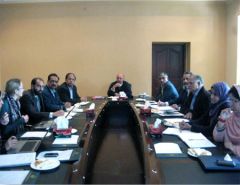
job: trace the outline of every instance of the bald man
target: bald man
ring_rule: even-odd
[[[133,97],[132,95],[131,84],[124,80],[124,75],[120,73],[121,74],[117,74],[116,79],[116,81],[112,82],[110,86],[109,85],[108,93],[107,91],[108,96],[119,96],[119,93],[123,91],[126,95],[128,98],[132,98]]]

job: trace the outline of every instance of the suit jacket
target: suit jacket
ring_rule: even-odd
[[[61,101],[66,102],[70,102],[72,105],[76,103],[81,101],[77,91],[77,87],[74,85],[72,89],[73,89],[73,99],[70,98],[70,94],[69,89],[65,81],[64,83],[60,85],[57,89],[58,93],[60,97]]]
[[[54,112],[60,110],[66,110],[63,102],[61,101],[57,91],[55,92],[55,96],[53,95],[48,86],[45,86],[45,87],[42,93],[43,99],[44,104],[47,112]]]
[[[27,90],[23,95],[20,100],[21,106],[21,113],[24,114],[28,114],[29,118],[29,123],[32,124],[38,123],[44,120],[48,120],[49,119],[49,115],[50,113],[45,111],[45,107],[43,101],[42,95],[38,95],[40,103],[41,109],[39,113],[39,111],[36,102],[35,98],[36,94],[31,90]]]
[[[158,96],[157,94],[156,101],[168,102],[170,105],[175,103],[177,99],[179,96],[179,95],[174,85],[169,81],[167,81],[164,86],[162,90],[162,88],[160,85]]]
[[[2,117],[5,112],[7,112],[9,116],[9,123],[6,125],[4,125],[0,124],[1,132],[1,137],[5,140],[12,136],[15,136],[23,132],[24,131],[24,127],[25,123],[24,118],[20,117],[18,119],[14,120],[13,121],[12,115],[13,115],[12,111],[10,107],[9,101],[5,98],[3,100],[3,105],[0,112],[0,117]]]
[[[188,113],[186,112],[188,109],[187,101],[189,96],[189,94],[187,90],[182,88],[179,90],[179,96],[175,103],[176,104],[179,106],[180,106],[180,112],[184,114]]]
[[[206,136],[207,137],[212,137],[214,128],[218,121],[218,117],[223,109],[229,108],[230,106],[229,102],[226,102],[219,107],[217,112],[215,116],[210,116],[209,114],[209,110],[202,116],[199,119],[190,121],[191,126],[192,124],[191,131],[196,132],[200,132]]]
[[[191,112],[193,116],[192,115],[192,120],[198,119],[207,112],[208,112],[210,104],[210,95],[208,91],[206,91],[204,87],[202,87],[199,92],[197,96],[196,97],[195,102],[193,106],[193,108],[191,111],[190,108],[191,103],[193,96],[193,94],[191,93],[187,100],[188,110],[187,112]]]
[[[114,92],[110,89],[114,86],[113,85],[117,83],[117,81],[113,82],[112,82],[109,87],[108,92],[107,91],[108,96],[115,96],[115,93],[119,93],[120,91],[124,91],[126,93],[127,97],[131,99],[132,98],[134,97],[132,95],[131,84],[126,81],[123,81],[123,83],[121,87],[119,87],[115,88],[115,92]]]

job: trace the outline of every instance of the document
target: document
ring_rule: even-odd
[[[179,135],[180,139],[184,142],[191,148],[203,148],[216,147],[216,145],[215,145],[209,140],[201,133],[197,133],[191,132],[187,134],[186,133],[182,133]]]
[[[178,136],[181,132],[185,132],[189,133],[191,131],[185,130],[181,130],[177,128],[168,128],[164,130],[163,133],[163,134],[168,135],[174,135]]]
[[[31,171],[27,170],[13,170],[15,171],[10,170],[8,171],[0,171],[0,184],[22,184],[29,173]]]
[[[78,108],[74,108],[72,112],[76,113],[80,113],[83,112],[83,109]]]
[[[78,140],[79,136],[77,135],[73,135],[69,138],[56,138],[53,143],[53,144],[60,145],[71,145],[78,144]]]
[[[28,131],[30,132],[26,132],[20,137],[23,138],[44,138],[47,132],[43,131]]]
[[[36,152],[31,152],[29,153],[24,153],[14,154],[10,154],[0,155],[0,167],[10,167],[21,166],[30,165],[31,162],[35,161],[36,156]]]
[[[178,144],[174,143],[156,143],[158,144],[154,144],[154,146],[156,154],[181,154],[182,152]]]
[[[177,136],[191,148],[203,148],[216,147],[216,145],[215,145],[209,140],[201,133],[198,133],[192,132],[188,130],[181,130],[177,128],[168,128],[163,131],[163,134],[170,135],[175,135]]]
[[[65,161],[70,160],[73,150],[71,148],[70,150],[66,150],[60,151],[56,150],[52,151],[44,151],[40,153],[39,154],[37,157],[37,159],[49,158],[53,159],[51,158],[58,159],[60,161]],[[57,153],[58,155],[55,157],[46,157],[45,154],[49,154],[51,153],[55,153],[53,154]]]
[[[169,126],[179,128],[179,123],[183,121],[188,123],[190,121],[188,119],[178,118],[170,118],[168,119],[163,119],[165,120],[164,124],[165,126]]]

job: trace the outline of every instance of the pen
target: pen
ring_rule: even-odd
[[[72,111],[75,107],[75,104],[72,109],[69,111],[65,117],[66,119],[68,116]]]

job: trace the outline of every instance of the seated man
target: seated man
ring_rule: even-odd
[[[168,75],[165,73],[161,73],[160,76],[160,87],[159,92],[156,98],[156,100],[160,106],[165,106],[173,104],[177,99],[179,96],[177,91],[175,87],[168,79]]]
[[[184,114],[188,113],[186,111],[188,107],[187,106],[187,101],[189,94],[190,96],[189,87],[189,81],[192,74],[191,72],[184,72],[182,79],[182,86],[180,90],[179,88],[179,96],[175,103],[171,106],[178,110],[181,110],[179,111]]]
[[[117,74],[116,79],[116,81],[111,83],[109,87],[108,92],[107,91],[108,96],[119,96],[119,93],[123,91],[125,93],[128,98],[133,98],[132,94],[131,85],[131,84],[124,80],[124,75],[122,74]]]
[[[198,75],[192,75],[189,81],[189,86],[190,94],[187,101],[188,108],[186,112],[185,118],[194,120],[198,119],[205,114],[207,114],[209,109],[210,103],[210,94],[209,92],[205,90],[202,77]]]
[[[51,74],[49,74],[48,78],[47,87],[46,85],[42,93],[43,97],[43,101],[47,112],[54,112],[60,110],[67,110],[65,109],[71,107],[71,102],[66,102],[64,103],[61,101],[57,91],[56,90],[56,89],[58,85],[59,78],[57,74],[53,73]]]
[[[28,114],[29,116],[29,123],[31,124],[35,124],[40,122],[46,120],[56,117],[64,115],[64,111],[60,110],[55,112],[46,112],[45,107],[43,102],[42,93],[44,86],[44,84],[43,79],[39,78],[33,78],[31,82],[31,89],[25,92],[24,93],[20,100],[21,106],[21,110],[22,114]]]
[[[76,77],[74,73],[67,73],[65,77],[65,82],[60,85],[57,89],[59,95],[61,100],[64,102],[70,102],[72,106],[73,105],[76,103],[81,101],[80,96],[78,94],[76,84],[75,86]]]

